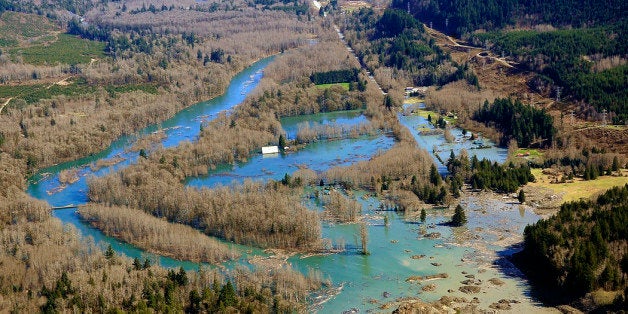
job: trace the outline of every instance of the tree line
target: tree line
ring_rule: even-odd
[[[594,180],[601,176],[612,175],[618,175],[621,168],[626,168],[626,158],[622,154],[618,154],[606,151],[606,149],[600,149],[594,146],[592,147],[586,146],[579,149],[575,147],[568,149],[561,149],[560,151],[550,150],[547,151],[542,161],[532,161],[530,164],[531,167],[547,169],[551,168],[556,170],[555,183],[572,180],[576,177],[581,177],[585,180]]]
[[[358,81],[358,69],[354,68],[355,69],[347,69],[313,73],[310,75],[310,79],[313,83],[317,85],[322,84],[330,84],[348,82],[354,82]]]
[[[98,229],[103,231],[106,235],[114,237],[153,253],[181,260],[216,264],[237,258],[237,253],[231,249],[225,244],[204,235],[188,226],[168,222],[136,209],[119,206],[107,206],[95,204],[90,204],[80,208],[78,212],[82,219]]]
[[[478,29],[492,30],[510,25],[526,25],[549,24],[556,26],[570,26],[579,27],[597,25],[616,22],[626,17],[620,12],[625,12],[626,6],[625,2],[619,0],[605,1],[600,0],[588,1],[566,0],[537,1],[533,0],[512,0],[500,1],[496,0],[482,1],[475,0],[471,1],[456,0],[452,1],[438,0],[421,1],[415,0],[393,0],[391,6],[400,10],[407,10],[420,21],[451,34],[463,34],[470,33]]]
[[[511,193],[515,192],[522,186],[535,180],[530,170],[530,167],[526,165],[514,165],[512,162],[504,166],[486,159],[479,160],[475,155],[469,159],[465,150],[458,157],[452,151],[449,158],[446,163],[449,173],[449,180],[451,190],[454,195],[459,195],[458,189],[462,189],[463,183],[469,183],[473,189],[487,189],[502,193]]]

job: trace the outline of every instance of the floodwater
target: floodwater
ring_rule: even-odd
[[[293,267],[307,273],[310,268],[317,269],[339,289],[339,293],[312,307],[312,311],[336,313],[351,309],[363,311],[377,310],[385,303],[400,297],[419,297],[426,301],[433,301],[444,295],[472,297],[457,290],[464,277],[463,271],[482,280],[483,292],[478,295],[482,309],[501,299],[517,300],[522,303],[513,305],[515,310],[540,310],[528,296],[529,287],[524,280],[508,274],[507,267],[493,265],[499,258],[498,252],[506,250],[509,243],[520,241],[524,226],[540,219],[528,209],[504,202],[490,202],[480,198],[468,197],[463,199],[469,220],[467,227],[454,229],[443,225],[451,214],[441,209],[430,209],[426,223],[419,223],[415,217],[406,217],[402,214],[377,211],[379,200],[359,192],[354,195],[363,205],[364,220],[367,224],[369,255],[360,255],[359,224],[336,224],[324,223],[323,236],[335,244],[344,243],[347,249],[345,253],[304,257],[297,255],[288,259]],[[168,121],[147,128],[137,135],[122,137],[102,152],[90,157],[44,169],[31,178],[27,192],[34,197],[48,201],[52,206],[79,205],[87,202],[87,179],[91,176],[102,176],[136,162],[138,153],[129,150],[139,136],[161,130],[165,131],[166,137],[161,143],[166,147],[176,146],[180,141],[194,141],[198,136],[200,123],[211,119],[223,111],[228,111],[241,102],[257,85],[263,74],[263,68],[273,60],[268,58],[257,62],[234,77],[225,94],[210,101],[197,104],[184,110]],[[393,139],[385,134],[348,139],[316,142],[297,152],[272,156],[254,156],[248,162],[220,167],[206,176],[188,179],[187,185],[199,187],[209,187],[240,182],[247,178],[258,180],[278,179],[303,167],[320,172],[334,166],[348,165],[360,160],[365,160],[393,146]],[[99,231],[81,222],[74,209],[54,210],[53,215],[67,224],[71,224],[84,236],[98,243],[110,244],[119,253],[132,257],[150,256],[166,267],[183,267],[187,269],[198,269],[198,264],[150,255],[135,247],[104,235]],[[299,123],[330,123],[357,124],[366,121],[360,111],[340,113],[323,114],[281,119],[288,138],[294,138]],[[446,144],[442,135],[421,136],[413,129],[427,122],[416,116],[399,116],[401,122],[413,132],[418,143],[429,151],[434,147],[441,147],[443,161],[449,156],[449,151],[465,148],[464,143]],[[429,293],[421,289],[426,283],[406,282],[407,277],[431,275],[446,272],[449,278],[429,281],[437,286]],[[68,169],[79,169],[79,181],[66,185],[59,184],[58,173]],[[476,150],[479,156],[502,162],[505,158],[504,149],[469,150],[470,155]],[[100,160],[113,160],[115,157],[121,162],[97,169],[89,167]],[[232,245],[242,253],[263,254],[258,248]],[[499,287],[490,286],[489,278],[500,278],[505,284]],[[313,209],[322,210],[311,198],[304,197],[304,202]],[[424,232],[441,234],[436,239],[429,239],[422,236]],[[248,263],[244,258],[228,265]]]
[[[507,157],[507,149],[498,147],[491,141],[487,139],[481,139],[479,141],[473,141],[469,139],[470,134],[464,137],[462,129],[456,128],[450,128],[449,130],[455,141],[449,142],[446,141],[443,134],[436,129],[427,119],[419,115],[413,114],[398,114],[399,120],[412,134],[419,145],[431,153],[442,174],[446,172],[446,166],[441,161],[446,162],[452,150],[457,157],[463,149],[467,151],[469,158],[475,155],[480,160],[485,158],[494,162],[503,163]],[[482,148],[477,143],[483,143]],[[426,130],[428,135],[421,132]],[[408,106],[409,105],[404,105],[404,109]]]

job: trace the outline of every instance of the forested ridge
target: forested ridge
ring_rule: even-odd
[[[587,1],[569,0],[553,0],[549,1],[527,0],[506,0],[502,1],[494,0],[474,0],[470,1],[458,0],[451,1],[445,0],[430,0],[426,1],[410,0],[394,0],[391,6],[403,10],[409,10],[413,15],[426,24],[432,24],[434,28],[458,35],[471,32],[478,29],[485,29],[489,30],[503,27],[512,24],[534,25],[539,24],[551,24],[555,26],[571,26],[575,27],[590,26],[617,22],[625,18],[625,13],[628,7],[625,1],[617,0],[606,1],[600,0]]]
[[[546,286],[548,291],[557,288],[552,295],[558,294],[559,299],[546,301],[555,302],[571,301],[597,289],[620,292],[613,306],[617,309],[625,308],[626,304],[620,294],[628,292],[628,282],[625,277],[628,272],[628,253],[626,249],[628,244],[628,185],[624,186],[612,188],[592,201],[576,201],[563,204],[556,215],[526,227],[524,233],[525,247],[517,259],[523,262],[522,267],[530,277]]]

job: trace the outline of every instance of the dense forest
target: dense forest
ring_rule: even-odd
[[[628,293],[628,283],[625,278],[628,273],[628,254],[626,250],[628,235],[628,185],[612,188],[592,201],[576,201],[563,204],[559,212],[552,217],[526,227],[524,232],[525,248],[517,258],[524,263],[523,269],[535,280],[547,286],[547,290],[553,290],[552,297],[562,297],[549,302],[560,302],[577,298],[595,290],[618,291],[614,305],[615,309],[625,309],[626,304],[621,295]]]
[[[543,147],[548,147],[552,145],[556,131],[553,125],[553,118],[547,113],[543,109],[539,110],[529,105],[525,105],[518,100],[513,101],[509,98],[503,99],[498,98],[491,104],[486,100],[482,107],[474,114],[473,119],[496,128],[502,132],[503,136],[501,140],[501,145],[505,146],[512,139],[516,140],[519,147],[528,147],[532,146]]]
[[[319,72],[313,73],[310,77],[311,81],[315,84],[330,84],[348,82],[356,82],[358,79],[358,69],[347,69],[345,70],[338,70],[323,72]]]
[[[557,26],[565,26],[569,25],[575,27],[590,26],[615,22],[625,18],[625,13],[628,8],[625,1],[618,0],[604,1],[600,0],[590,1],[566,0],[538,1],[539,0],[473,1],[453,0],[455,1],[435,0],[422,1],[414,0],[394,0],[391,6],[403,10],[408,10],[418,19],[425,23],[443,31],[460,35],[479,29],[485,29],[490,30],[503,27],[510,24],[551,24]]]

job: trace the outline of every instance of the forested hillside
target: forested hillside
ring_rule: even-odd
[[[581,116],[597,118],[596,114],[606,110],[610,113],[609,120],[616,124],[624,124],[628,115],[628,107],[626,103],[628,96],[627,86],[628,68],[625,58],[628,53],[628,42],[626,38],[628,27],[628,19],[618,24],[582,29],[569,29],[550,31],[524,31],[494,32],[475,34],[471,36],[471,41],[476,44],[489,47],[498,54],[509,56],[526,68],[540,74],[528,85],[537,92],[552,91],[551,96],[555,96],[555,86],[562,87],[564,98],[568,96],[584,101],[593,107],[583,106],[577,111]]]
[[[346,17],[343,22],[343,29],[347,42],[355,51],[360,60],[372,73],[385,91],[398,92],[407,86],[441,85],[454,81],[467,78],[472,85],[477,85],[477,79],[473,73],[469,71],[466,64],[457,64],[445,53],[425,31],[422,24],[404,10],[387,9],[381,16],[370,9],[362,9]]]
[[[628,272],[628,254],[626,249],[628,244],[628,185],[611,189],[593,201],[577,201],[563,204],[559,212],[552,217],[524,228],[525,247],[520,256],[520,260],[526,263],[523,267],[532,278],[547,286],[549,291],[557,288],[551,295],[564,298],[568,301],[583,296],[587,293],[599,289],[618,292],[614,306],[618,309],[625,308],[626,304],[622,301],[621,294],[628,286],[626,279]],[[555,299],[550,302],[562,302],[562,299]]]
[[[416,17],[423,22],[445,32],[459,35],[479,29],[485,29],[490,30],[512,24],[526,25],[549,24],[556,26],[564,26],[581,27],[613,23],[625,18],[625,13],[628,7],[625,1],[617,0],[604,1],[600,0],[587,1],[569,0],[553,0],[549,1],[527,0],[507,0],[503,1],[493,0],[475,0],[471,1],[457,0],[430,0],[426,1],[412,0],[394,0],[391,6],[399,9],[408,10]]]
[[[601,120],[604,110],[609,114],[608,121],[617,124],[625,124],[628,116],[628,93],[626,88],[628,43],[626,36],[628,21],[626,17],[628,6],[625,1],[584,1],[562,0],[544,1],[522,0],[494,1],[394,0],[392,6],[409,12],[422,22],[444,32],[467,38],[475,45],[483,47],[517,63],[519,68],[536,72],[538,76],[529,82],[530,89],[547,97],[578,103],[576,114],[583,119]]]

